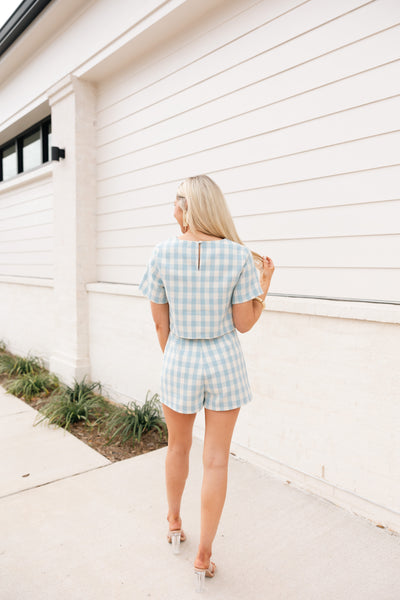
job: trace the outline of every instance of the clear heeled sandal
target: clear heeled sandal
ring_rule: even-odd
[[[186,538],[184,533],[182,529],[178,529],[180,530],[169,530],[167,534],[167,538],[168,542],[172,544],[173,555],[174,554],[179,554],[180,552],[180,543],[184,541],[185,541]]]
[[[205,578],[207,577],[211,578],[215,576],[216,567],[215,563],[210,560],[208,568],[204,569],[194,568],[195,580],[195,592],[203,592],[205,588]]]

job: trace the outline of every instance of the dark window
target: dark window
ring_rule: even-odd
[[[51,139],[51,119],[48,117],[41,121],[7,142],[0,147],[0,181],[5,181],[21,173],[29,171],[38,167],[42,164],[48,162],[51,155],[50,149]]]

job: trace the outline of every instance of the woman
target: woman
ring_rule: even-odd
[[[204,577],[214,577],[216,566],[211,560],[212,548],[226,496],[228,460],[232,435],[241,406],[251,401],[252,397],[244,358],[236,329],[242,333],[249,331],[261,315],[274,269],[272,259],[261,256],[247,248],[239,238],[225,199],[218,185],[207,174],[188,178],[180,184],[175,202],[174,216],[181,228],[182,236],[174,236],[156,244],[138,289],[151,300],[151,310],[161,348],[164,354],[161,378],[161,401],[168,430],[168,446],[165,466],[169,524],[168,541],[173,543],[175,552],[179,552],[179,544],[186,539],[180,514],[181,500],[188,474],[193,425],[196,415],[205,406],[205,429],[203,455],[203,478],[201,494],[201,526],[200,541],[194,565],[198,589],[203,589]],[[255,259],[261,272],[258,277]]]

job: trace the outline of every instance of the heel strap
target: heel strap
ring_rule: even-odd
[[[210,559],[210,560],[209,564],[207,568],[202,569],[195,567],[194,568],[195,573],[200,574],[205,574],[209,573],[211,578],[212,577],[213,577],[215,573],[216,568],[216,564]],[[214,568],[211,567],[214,566]]]

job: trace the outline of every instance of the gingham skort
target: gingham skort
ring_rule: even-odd
[[[236,328],[228,333],[215,338],[201,339],[182,338],[170,332],[165,348],[161,374],[161,388],[160,401],[179,413],[198,413],[203,407],[217,411],[224,411],[236,408],[251,401],[252,395],[247,373],[245,361]]]

